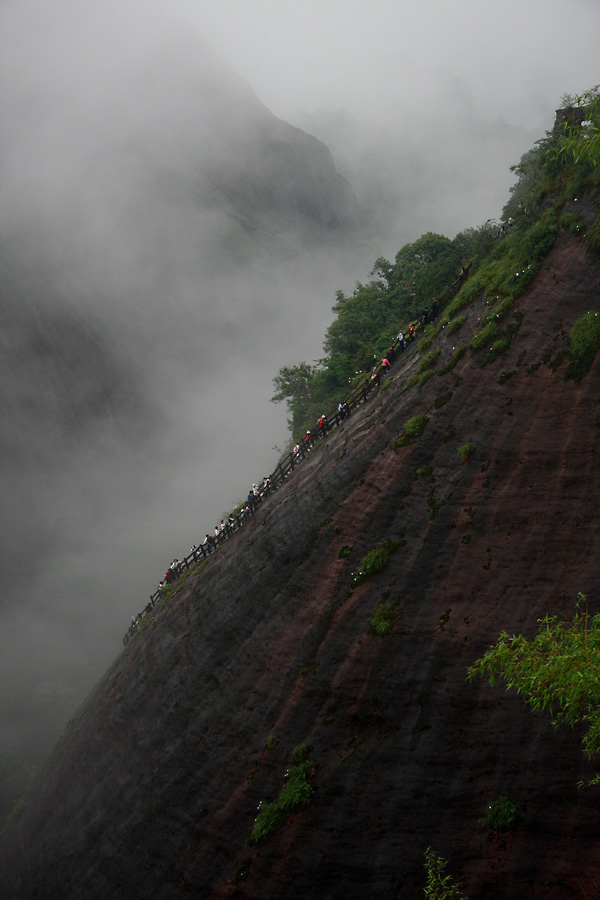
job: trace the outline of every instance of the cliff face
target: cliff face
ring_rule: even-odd
[[[401,387],[418,366],[414,349],[399,358],[387,385],[309,455],[281,490],[268,499],[248,527],[231,539],[125,649],[71,722],[4,838],[3,862],[6,896],[18,898],[346,898],[415,898],[423,891],[423,851],[430,845],[445,858],[470,898],[589,898],[600,884],[597,795],[576,785],[595,771],[581,756],[579,732],[554,732],[546,715],[533,716],[514,695],[466,680],[466,669],[503,630],[533,635],[537,619],[553,610],[571,616],[577,591],[585,592],[594,611],[600,599],[599,461],[600,365],[598,358],[580,385],[564,381],[564,365],[554,372],[542,360],[556,357],[573,322],[598,304],[600,265],[574,236],[560,234],[533,284],[515,307],[523,318],[507,355],[484,367],[467,352],[451,372],[403,392]],[[312,799],[263,845],[248,845],[259,802],[275,801],[283,785],[293,747],[306,743],[317,766]],[[500,795],[508,795],[525,813],[516,831],[496,837],[483,822],[487,805]],[[398,545],[381,573],[352,589],[352,573],[366,553],[384,539]],[[458,334],[442,337],[439,367],[478,330],[484,305],[476,303]],[[373,611],[384,600],[393,609],[393,630],[384,639],[368,632]],[[394,449],[405,422],[418,413],[430,417],[426,429],[411,445]],[[465,463],[456,449],[470,440],[477,448]],[[452,393],[446,404],[435,407],[436,398]]]

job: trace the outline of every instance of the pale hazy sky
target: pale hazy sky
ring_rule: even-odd
[[[511,124],[543,126],[562,93],[583,91],[599,79],[600,4],[592,0],[356,0],[221,0],[217,2],[181,3],[187,19],[205,33],[219,54],[249,81],[262,100],[279,116],[291,118],[298,109],[345,108],[358,115],[373,118],[396,109],[426,108],[431,115],[444,114],[445,108],[463,104],[492,119],[503,117]]]

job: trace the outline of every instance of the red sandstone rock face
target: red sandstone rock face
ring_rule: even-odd
[[[511,694],[466,680],[466,669],[503,630],[533,635],[537,619],[553,610],[571,617],[578,590],[587,594],[593,611],[600,607],[599,458],[600,360],[578,387],[541,361],[561,350],[571,324],[590,308],[599,309],[600,264],[586,255],[583,242],[562,234],[527,294],[516,304],[523,321],[507,355],[482,369],[468,352],[451,372],[403,393],[400,388],[417,363],[410,355],[399,358],[390,384],[315,450],[284,487],[265,503],[251,525],[227,543],[146,632],[133,639],[72,721],[4,842],[5,895],[16,898],[132,898],[166,900],[194,898],[284,898],[416,898],[423,892],[423,851],[430,845],[445,858],[471,900],[557,900],[597,896],[600,889],[600,838],[597,792],[575,786],[596,770],[581,754],[579,732],[554,732],[546,715],[533,715]],[[247,844],[259,802],[277,799],[293,747],[307,743],[317,766],[312,802],[262,847]],[[524,819],[514,832],[498,838],[483,824],[487,805],[499,795],[507,795],[523,809]],[[352,591],[351,574],[367,551],[383,539],[401,542],[384,570]],[[383,598],[401,611],[394,633],[382,639],[368,632],[373,610]],[[442,339],[441,367],[455,345],[468,343],[485,308],[476,303],[460,333]],[[408,417],[424,413],[430,417],[425,433],[407,448],[393,449]],[[465,464],[456,449],[469,440],[477,447]],[[452,391],[450,402],[435,410],[435,398]]]

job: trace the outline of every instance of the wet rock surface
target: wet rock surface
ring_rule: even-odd
[[[232,538],[124,650],[73,719],[3,838],[3,876],[7,898],[299,898],[415,898],[423,892],[423,853],[430,844],[444,858],[470,898],[587,898],[600,888],[600,850],[597,792],[576,787],[596,770],[582,755],[578,730],[554,732],[547,715],[534,715],[501,688],[466,681],[466,669],[503,630],[533,636],[537,620],[552,611],[571,617],[579,590],[595,612],[600,604],[599,456],[600,360],[577,386],[547,364],[563,348],[572,323],[599,303],[600,263],[586,254],[584,242],[562,233],[529,290],[514,307],[523,316],[508,353],[486,366],[468,351],[449,373],[403,392],[402,387],[419,362],[414,347],[397,361],[389,381],[301,464],[282,488],[265,502],[249,526]],[[259,803],[277,799],[296,744],[307,744],[317,765],[312,801],[262,846],[248,844]],[[516,831],[495,835],[485,823],[486,806],[500,795],[508,795],[524,812]],[[354,588],[352,576],[365,554],[384,539],[397,545],[382,572]],[[468,343],[487,307],[476,302],[458,334],[441,338],[440,370],[456,346]],[[392,632],[382,639],[369,631],[373,611],[384,600],[394,611]],[[394,449],[406,421],[417,413],[430,417],[424,433],[409,446]],[[457,452],[466,441],[477,448],[465,463]],[[437,409],[435,399],[453,392]]]

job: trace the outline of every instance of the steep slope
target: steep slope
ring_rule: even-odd
[[[587,254],[583,240],[562,232],[511,319],[518,326],[507,355],[484,367],[467,352],[449,372],[403,392],[402,388],[418,364],[414,351],[399,359],[387,384],[310,455],[284,486],[264,503],[251,525],[231,539],[127,647],[73,719],[4,837],[2,856],[6,896],[18,898],[329,898],[415,898],[423,888],[423,851],[429,845],[447,859],[471,900],[592,897],[600,884],[600,847],[596,793],[578,790],[576,782],[594,771],[581,755],[578,732],[554,733],[546,715],[532,716],[514,696],[466,680],[466,669],[503,630],[532,634],[537,619],[552,609],[570,616],[578,590],[587,594],[594,611],[600,602],[599,458],[600,360],[577,386],[545,363],[557,356],[573,323],[597,304],[600,263]],[[259,803],[277,800],[295,745],[306,744],[316,765],[311,802],[262,845],[248,844]],[[487,805],[499,795],[508,795],[525,813],[515,832],[501,838],[482,823]],[[352,575],[367,552],[386,539],[396,546],[385,569],[354,588]],[[460,335],[440,336],[440,372],[457,342],[479,331],[483,299],[468,309]],[[382,600],[392,608],[393,631],[383,639],[369,631],[372,614]],[[427,415],[426,429],[411,445],[396,447],[405,424],[413,415]],[[467,441],[476,447],[465,463],[456,451]]]

